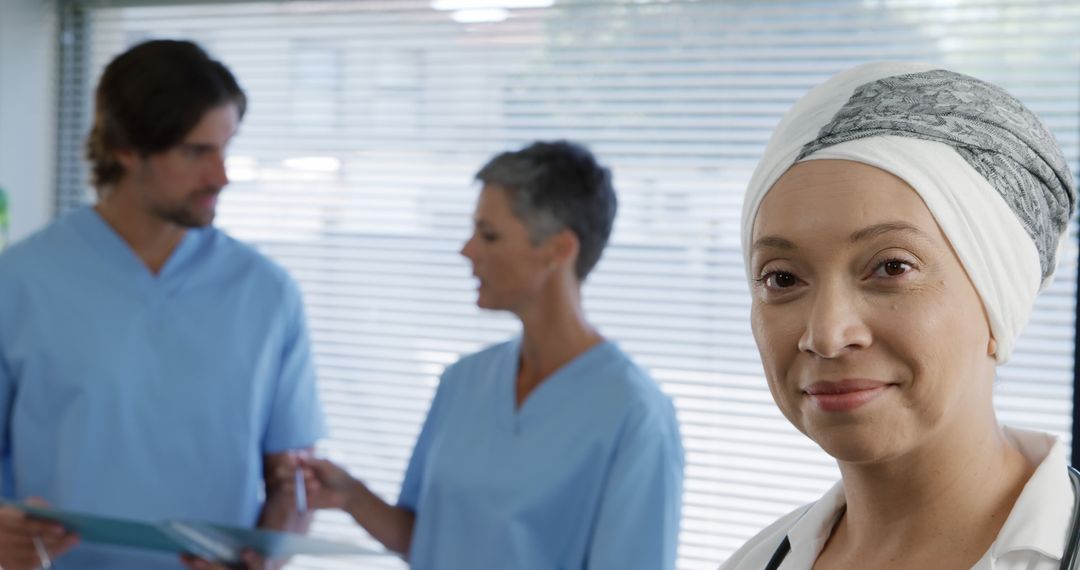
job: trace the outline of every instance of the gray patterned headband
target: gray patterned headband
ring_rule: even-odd
[[[997,363],[1006,362],[1031,313],[1037,293],[1049,283],[1056,268],[1056,255],[1077,199],[1075,184],[1056,142],[1044,125],[1014,97],[986,82],[924,64],[896,62],[872,62],[844,70],[806,93],[785,115],[776,128],[749,183],[743,205],[741,239],[748,276],[752,273],[750,250],[759,208],[771,188],[795,163],[805,160],[847,160],[867,164],[898,176],[920,195],[954,250],[983,303],[997,348]]]
[[[796,162],[824,148],[850,141],[882,135],[904,136],[943,143],[954,148],[964,160],[989,182],[1009,205],[1035,244],[1039,254],[1043,280],[1047,279],[1055,270],[1057,245],[1076,205],[1077,193],[1073,177],[1053,136],[1038,118],[1019,101],[999,87],[968,76],[944,70],[933,70],[881,78],[858,86],[840,110],[798,154]]]

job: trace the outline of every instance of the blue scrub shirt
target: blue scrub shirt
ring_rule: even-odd
[[[408,467],[398,504],[417,513],[409,560],[416,570],[535,569],[583,569],[658,570],[674,568],[679,524],[684,460],[674,408],[652,379],[613,343],[605,342],[590,349],[540,384],[516,410],[515,388],[520,352],[520,337],[460,360],[445,371]]]
[[[261,508],[263,490],[262,455],[311,446],[325,434],[299,291],[285,272],[249,247],[212,228],[189,230],[160,273],[155,277],[129,247],[90,207],[69,214],[0,256],[0,459],[3,469],[3,497],[16,501],[38,495],[59,508],[144,520],[189,519],[253,527]],[[82,545],[57,561],[60,568],[111,569],[182,568],[175,557]]]

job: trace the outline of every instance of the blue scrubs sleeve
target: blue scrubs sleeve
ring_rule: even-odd
[[[669,400],[658,406],[644,406],[632,412],[618,444],[604,492],[588,558],[587,569],[610,569],[670,570],[675,568],[682,495],[684,456],[674,411]]]
[[[428,459],[432,450],[433,440],[438,432],[446,406],[447,394],[450,382],[449,378],[453,373],[453,366],[443,373],[411,456],[404,478],[397,502],[397,506],[409,509],[415,513],[417,510]]]
[[[263,453],[276,453],[313,446],[320,439],[326,436],[325,420],[317,389],[315,372],[312,359],[309,337],[300,296],[295,284],[289,281],[287,308],[287,318],[282,346],[281,362],[270,410],[263,447]]]

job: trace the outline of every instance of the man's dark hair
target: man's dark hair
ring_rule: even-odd
[[[533,243],[537,244],[565,228],[573,232],[581,244],[574,272],[582,282],[599,260],[612,230],[617,204],[610,169],[600,165],[585,146],[567,141],[536,142],[518,151],[501,153],[489,161],[475,176],[482,184],[499,186],[507,191],[514,214],[525,223]]]
[[[153,40],[138,44],[112,60],[105,69],[96,92],[93,126],[86,143],[86,155],[92,166],[92,183],[98,190],[119,180],[124,174],[123,167],[115,158],[116,151],[131,149],[145,156],[164,151],[180,143],[210,109],[229,103],[236,104],[241,119],[246,109],[246,97],[233,75],[223,64],[213,59],[199,46],[189,41]]]

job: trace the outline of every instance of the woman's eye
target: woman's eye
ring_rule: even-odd
[[[759,279],[766,287],[780,289],[789,288],[798,284],[798,279],[791,273],[779,271],[774,271],[766,274]]]
[[[882,262],[875,270],[875,276],[886,277],[899,277],[915,268],[912,264],[902,260],[895,259]]]
[[[797,281],[793,274],[780,272],[775,274],[773,278],[774,285],[781,288],[785,288],[793,286],[797,283]]]

